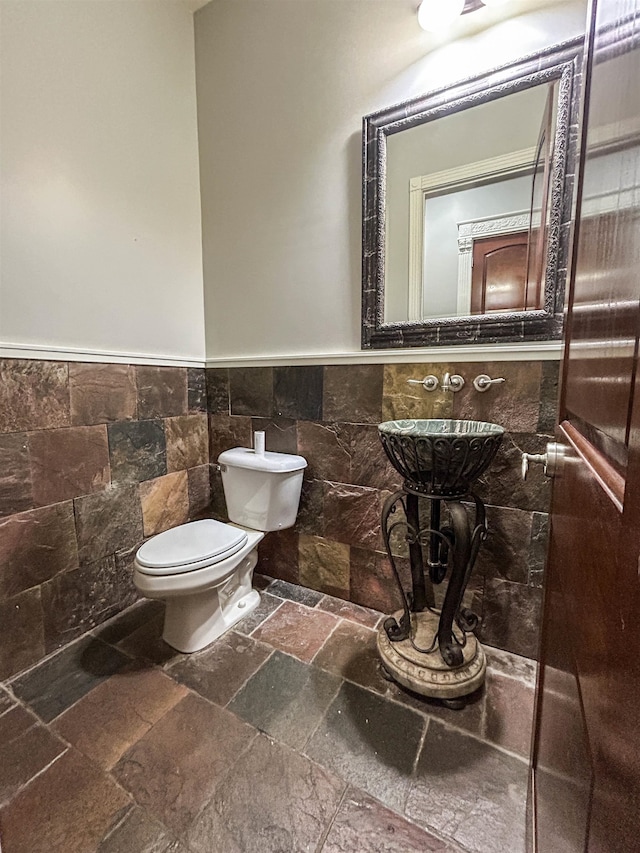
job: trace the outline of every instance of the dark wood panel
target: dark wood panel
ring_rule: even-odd
[[[542,853],[634,853],[640,849],[640,568],[640,378],[638,368],[640,285],[640,98],[637,91],[640,74],[640,0],[593,0],[586,78],[585,129],[578,180],[579,208],[567,320],[567,342],[563,372],[562,424],[557,437],[570,451],[553,488],[551,534],[533,762],[537,852]]]
[[[637,235],[640,230],[640,216],[632,210],[622,210],[595,216],[582,221],[572,309],[571,332],[571,357],[565,381],[565,405],[567,417],[577,417],[589,423],[602,434],[602,449],[621,459],[625,455],[608,447],[607,439],[626,447],[628,417],[634,371],[635,344],[639,306],[637,287],[638,248]]]
[[[616,605],[619,593],[616,587],[620,558],[613,544],[619,542],[623,531],[622,514],[615,500],[601,487],[602,475],[584,457],[574,450],[554,484],[553,529],[548,568],[543,656],[544,664],[540,690],[536,764],[536,793],[538,804],[538,850],[542,853],[571,852],[601,849],[597,839],[607,838],[608,850],[624,853],[633,849],[625,840],[625,833],[603,823],[601,810],[596,807],[596,801],[607,797],[613,783],[609,742],[612,732],[611,719],[616,713],[616,694],[619,700],[619,648],[624,639]],[[620,809],[629,808],[628,795],[620,798]],[[569,434],[562,432],[559,437],[571,447]],[[582,842],[589,829],[590,840],[587,849]]]

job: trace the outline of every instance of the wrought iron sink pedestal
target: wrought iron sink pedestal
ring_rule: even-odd
[[[403,609],[386,619],[378,633],[377,644],[385,675],[417,693],[441,699],[448,707],[462,708],[466,697],[483,684],[486,668],[484,652],[474,633],[479,623],[478,616],[463,605],[463,598],[480,546],[487,534],[485,504],[471,489],[472,484],[490,465],[502,441],[504,430],[499,425],[471,420],[425,419],[388,421],[379,425],[379,435],[388,458],[404,479],[403,488],[389,497],[382,511],[382,534],[394,577],[402,596]],[[399,536],[407,542],[411,572],[410,589],[405,589],[393,550]],[[442,583],[449,574],[448,584],[441,609],[436,608],[434,588]],[[429,518],[427,524],[421,523],[420,499],[428,500]]]

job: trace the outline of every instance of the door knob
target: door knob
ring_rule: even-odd
[[[543,454],[534,454],[522,453],[522,479],[526,480],[528,473],[530,464],[542,464],[545,476],[552,478],[556,476],[561,469],[566,452],[566,447],[560,443],[550,442],[546,446],[546,452]]]

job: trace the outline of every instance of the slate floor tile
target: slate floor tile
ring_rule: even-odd
[[[282,599],[272,595],[267,592],[262,592],[259,605],[248,615],[234,625],[234,631],[242,634],[249,635],[276,610],[282,605]]]
[[[441,706],[437,700],[430,700],[404,688],[383,676],[376,644],[377,631],[373,631],[362,626],[345,620],[334,631],[313,659],[314,665],[331,672],[338,674],[346,680],[351,681],[376,693],[388,700],[392,700],[424,715],[446,716],[450,715],[457,720],[453,724],[479,732],[482,724],[482,708],[478,709],[476,700],[470,707],[460,711],[451,711]]]
[[[323,594],[309,588],[282,580],[276,580],[268,586],[268,592],[281,598],[287,599],[313,608],[323,598]]]
[[[129,659],[116,649],[91,636],[87,636],[64,648],[59,652],[11,682],[11,688],[17,697],[31,706],[42,719],[49,722],[73,704],[97,685],[130,663]]]
[[[439,700],[422,697],[401,688],[404,697],[404,701],[408,703],[410,707],[418,706],[431,718],[439,720],[452,727],[464,730],[479,737],[482,736],[486,713],[485,709],[486,693],[484,686],[466,698],[466,704],[464,708],[457,710],[453,710],[444,706]],[[413,703],[409,700],[413,697]]]
[[[376,627],[383,615],[377,611],[331,596],[325,595],[317,605],[318,609],[324,610],[344,619],[348,620],[372,629]]]
[[[99,685],[53,722],[53,728],[66,740],[105,769],[110,769],[131,745],[140,739],[158,720],[187,694],[186,688],[178,684],[159,670],[134,666],[122,671]]]
[[[116,644],[150,621],[164,612],[164,602],[157,600],[143,599],[97,628],[91,632],[105,642]]]
[[[45,768],[67,749],[66,745],[59,740],[34,717],[20,706],[16,705],[0,717],[0,803],[5,802],[34,776]]]
[[[377,632],[345,620],[333,632],[313,659],[313,665],[341,676],[346,680],[351,681],[422,714],[441,718],[453,725],[480,735],[484,721],[484,691],[474,694],[465,708],[458,711],[447,709],[438,702],[416,694],[385,678],[382,674],[376,644]]]
[[[172,840],[167,830],[160,824],[151,818],[140,808],[133,808],[121,823],[99,844],[96,853],[165,853]]]
[[[534,700],[534,688],[516,679],[501,676],[491,670],[487,672],[486,693],[486,718],[484,735],[486,739],[528,759],[530,754],[533,722]]]
[[[306,662],[310,662],[338,622],[337,618],[330,614],[304,607],[292,601],[285,601],[278,609],[253,632],[252,636]]]
[[[151,619],[117,643],[118,648],[134,658],[147,660],[153,663],[160,665],[173,663],[184,656],[163,641],[162,637],[164,622],[164,614],[160,614]]]
[[[467,731],[479,737],[483,736],[485,721],[485,700],[486,692],[484,685],[466,698],[466,706],[459,710],[453,710],[445,707],[439,699],[423,696],[384,678],[379,669],[375,669],[372,663],[365,667],[365,659],[363,654],[362,663],[362,671],[370,674],[369,683],[365,684],[364,676],[361,677],[361,683],[385,697],[399,703],[428,717],[443,721],[447,725]],[[374,663],[380,659],[375,648],[371,653]],[[319,663],[317,657],[314,663]]]
[[[230,710],[257,728],[295,748],[302,748],[322,718],[326,710],[337,693],[341,683],[341,679],[275,650],[272,656],[247,683],[229,705]]]
[[[341,780],[289,748],[261,735],[255,739],[250,748],[236,763],[185,837],[189,847],[195,853],[211,853],[218,850],[230,853],[286,853],[315,850],[336,811],[345,786]]]
[[[526,763],[469,736],[448,728],[436,721],[430,721],[417,769],[416,778],[411,788],[405,810],[408,817],[417,823],[442,835],[450,837],[472,853],[521,853],[525,850],[524,831],[528,772]]]
[[[537,661],[496,648],[488,646],[483,646],[487,660],[487,668],[496,672],[519,680],[531,687],[535,687],[537,671]]]
[[[177,840],[169,844],[169,846],[161,853],[192,853],[192,851],[185,846],[178,840]]]
[[[15,703],[11,696],[0,686],[0,716],[7,712]]]
[[[381,697],[347,682],[343,686],[305,750],[307,755],[335,772],[346,780],[371,794],[385,804],[397,810],[402,810],[411,781],[412,770],[420,745],[425,725],[425,719],[411,710],[386,701]]]
[[[245,683],[273,652],[272,648],[249,637],[229,631],[208,647],[200,652],[182,657],[167,668],[171,676],[206,698],[224,707]]]
[[[394,813],[367,795],[355,789],[349,789],[332,824],[331,829],[322,848],[322,853],[393,853],[453,853],[454,848]]]
[[[241,754],[249,745],[256,731],[227,711],[213,705],[200,697],[190,694],[163,717],[145,736],[129,749],[114,768],[114,776],[133,796],[138,804],[178,835],[184,832],[212,795],[219,780],[236,762]]]
[[[71,748],[24,788],[0,812],[3,835],[2,839],[3,853],[84,853],[95,850],[99,842],[120,819],[124,810],[131,808],[127,794],[94,764]]]
[[[382,676],[380,670],[380,660],[376,646],[376,633],[368,628],[348,621],[342,621],[317,653],[313,660],[314,665],[380,693],[385,693],[389,683]]]
[[[54,655],[0,689],[0,824],[3,828],[2,853],[270,853],[437,853],[523,853],[527,764],[495,747],[526,753],[531,723],[535,662],[489,648],[487,684],[462,711],[454,712],[385,680],[379,669],[373,611],[277,580],[263,593],[259,608],[202,652],[183,656],[162,641],[163,603],[145,600]],[[29,706],[18,705],[12,691]]]

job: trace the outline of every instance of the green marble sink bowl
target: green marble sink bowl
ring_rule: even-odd
[[[402,476],[408,489],[429,496],[448,498],[461,498],[469,493],[472,485],[488,468],[496,454],[503,438],[504,429],[496,424],[472,420],[436,419],[406,419],[385,422],[378,426],[381,442],[391,463]]]

